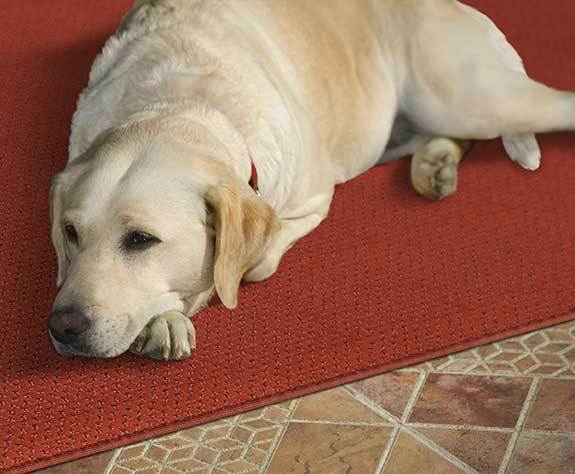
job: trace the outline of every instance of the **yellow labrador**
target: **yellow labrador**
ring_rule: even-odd
[[[436,200],[455,192],[458,166],[469,140],[502,137],[509,156],[528,169],[536,169],[541,155],[533,133],[575,129],[575,95],[546,87],[529,79],[516,52],[487,16],[452,0],[139,0],[93,65],[88,86],[81,96],[73,121],[67,169],[55,177],[51,194],[53,228],[52,237],[58,257],[58,293],[48,325],[56,350],[63,355],[111,357],[129,350],[154,358],[177,359],[188,357],[195,344],[194,329],[188,317],[205,305],[215,290],[227,308],[236,307],[240,280],[260,281],[273,274],[286,250],[326,218],[335,186],[382,162],[412,154],[412,182],[418,193]]]

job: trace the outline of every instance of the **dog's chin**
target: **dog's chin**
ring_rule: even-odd
[[[67,357],[103,358],[111,358],[119,356],[128,351],[130,346],[129,344],[125,347],[95,348],[84,344],[80,345],[72,344],[63,344],[56,340],[50,335],[54,347],[57,353],[62,356]]]

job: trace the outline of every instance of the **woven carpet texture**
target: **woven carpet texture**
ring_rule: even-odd
[[[505,337],[566,320],[575,306],[575,133],[542,137],[543,167],[536,173],[524,171],[505,158],[500,142],[478,144],[461,167],[459,192],[441,203],[428,202],[410,190],[408,159],[377,168],[338,188],[330,218],[289,252],[276,275],[265,283],[242,286],[239,307],[232,313],[216,302],[195,317],[199,346],[188,361],[163,363],[128,354],[109,360],[63,358],[54,353],[47,332],[47,320],[55,293],[55,258],[50,245],[48,194],[51,176],[65,166],[70,122],[78,93],[86,83],[91,62],[133,0],[42,0],[28,1],[0,0],[2,23],[0,31],[0,231],[0,471],[23,472],[100,451]],[[496,2],[470,2],[492,16],[520,51],[532,76],[556,87],[575,90],[575,5],[572,0],[504,0]]]

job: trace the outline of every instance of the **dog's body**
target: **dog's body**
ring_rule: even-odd
[[[53,192],[53,238],[59,258],[61,289],[50,324],[57,350],[65,354],[112,356],[125,352],[137,335],[136,350],[153,357],[182,358],[191,353],[193,328],[186,318],[205,304],[215,289],[226,306],[235,307],[240,279],[259,281],[274,273],[285,251],[327,217],[335,185],[347,181],[378,163],[412,153],[412,181],[416,190],[429,198],[440,199],[455,191],[458,164],[470,140],[503,137],[509,155],[524,166],[535,170],[539,163],[539,150],[532,133],[575,129],[575,95],[546,88],[526,77],[520,58],[493,24],[480,13],[452,0],[140,0],[93,65],[89,86],[80,98],[72,127],[69,168],[55,180]],[[252,161],[258,170],[261,199],[248,186]],[[184,245],[186,238],[195,240],[193,250]],[[122,241],[120,254],[111,243]]]

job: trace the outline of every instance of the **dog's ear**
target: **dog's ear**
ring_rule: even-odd
[[[57,282],[57,286],[60,287],[65,279],[68,268],[68,259],[65,250],[63,230],[61,225],[62,199],[63,176],[59,174],[52,179],[52,183],[50,191],[50,206],[51,228],[51,236],[57,257],[58,267]]]
[[[230,309],[236,307],[239,287],[242,278],[247,271],[259,262],[267,245],[272,237],[279,229],[279,221],[273,209],[253,192],[247,184],[234,182],[212,187],[207,190],[206,199],[208,205],[213,211],[215,218],[216,247],[215,252],[214,281],[216,290],[224,305]]]

